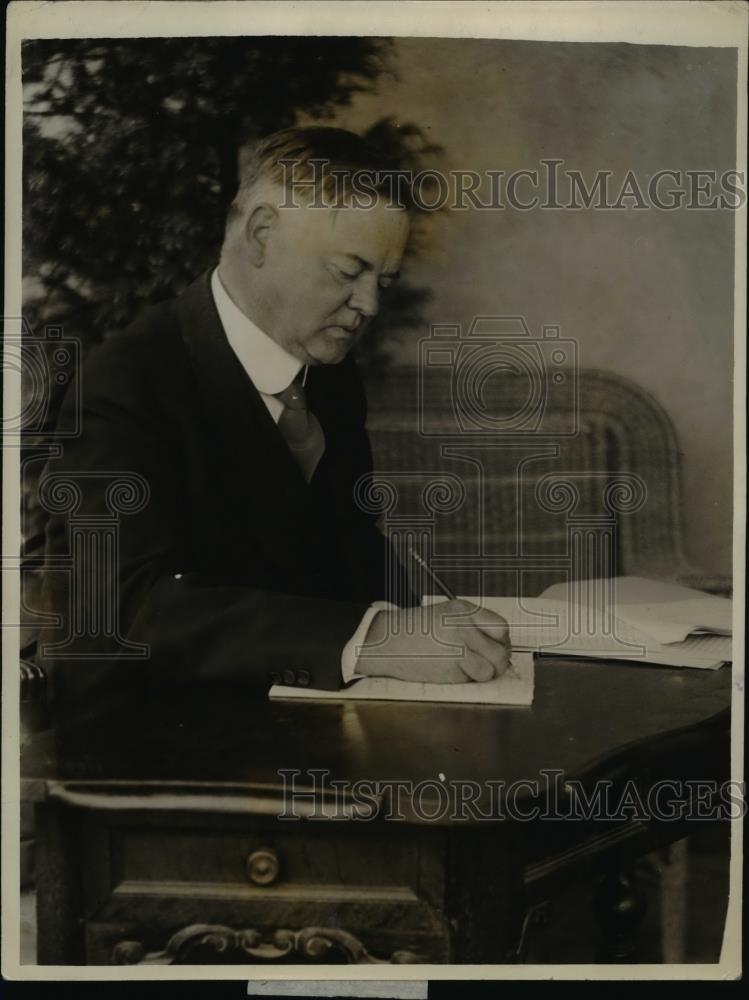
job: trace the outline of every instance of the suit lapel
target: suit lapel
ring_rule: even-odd
[[[298,570],[314,525],[310,524],[311,510],[308,487],[262,398],[242,367],[228,343],[210,291],[210,272],[206,272],[177,299],[181,332],[194,372],[219,460],[229,470],[240,504],[246,501],[248,521],[259,526],[257,537],[274,561]]]

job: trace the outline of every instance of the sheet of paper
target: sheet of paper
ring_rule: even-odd
[[[709,632],[724,635],[732,634],[732,600],[671,583],[636,577],[618,577],[615,581],[615,616],[649,638],[661,644],[682,642],[687,636],[696,632]],[[570,584],[556,584],[543,592],[540,599],[564,603],[568,601]],[[600,585],[595,581],[583,581],[574,585],[581,594]]]
[[[628,604],[616,604],[616,613],[618,617],[657,641],[664,643],[680,642],[696,631],[727,635],[732,634],[732,600],[709,595],[703,597],[667,602]]]
[[[433,702],[486,705],[530,705],[533,699],[534,681],[533,653],[514,651],[511,664],[518,677],[508,673],[491,681],[460,684],[440,684],[407,682],[395,679],[370,677],[355,681],[347,688],[337,691],[323,691],[297,687],[276,685],[270,689],[269,698],[342,700],[367,700]]]
[[[671,644],[664,648],[663,655],[678,657],[681,656],[690,660],[701,660],[712,664],[714,661],[727,662],[732,661],[732,637],[706,634],[702,635],[690,636],[682,642]]]

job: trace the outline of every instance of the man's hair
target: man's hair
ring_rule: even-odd
[[[262,180],[271,180],[286,189],[286,204],[311,204],[335,207],[352,203],[356,190],[362,198],[362,184],[371,198],[382,197],[393,207],[407,209],[413,208],[408,171],[399,170],[398,162],[360,135],[344,129],[328,127],[293,127],[276,132],[243,149],[240,154],[239,187],[229,211],[229,222],[244,215],[256,184]]]

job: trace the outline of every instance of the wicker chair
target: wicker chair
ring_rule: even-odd
[[[567,579],[571,572],[570,525],[599,525],[610,533],[611,558],[607,574],[659,578],[721,593],[730,591],[730,580],[705,578],[691,567],[683,552],[679,450],[671,420],[655,400],[638,386],[616,375],[592,370],[579,374],[576,427],[571,422],[570,393],[550,383],[542,417],[531,432],[510,420],[497,432],[485,433],[475,424],[462,434],[456,423],[457,404],[444,383],[411,367],[391,369],[387,377],[368,381],[369,426],[378,477],[397,491],[397,500],[390,510],[390,527],[409,520],[417,526],[420,512],[429,531],[432,557],[454,592],[535,596],[551,584]],[[509,375],[486,384],[481,401],[487,413],[527,416],[528,384],[524,378]],[[605,503],[618,482],[641,493],[625,513],[612,514]],[[437,491],[438,502],[424,509],[430,478]],[[462,498],[452,503],[438,492],[441,480],[444,492],[461,492]]]

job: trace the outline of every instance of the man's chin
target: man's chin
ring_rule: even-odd
[[[355,338],[327,338],[323,341],[316,342],[305,349],[310,359],[308,363],[312,365],[335,364],[342,362],[355,343]]]

